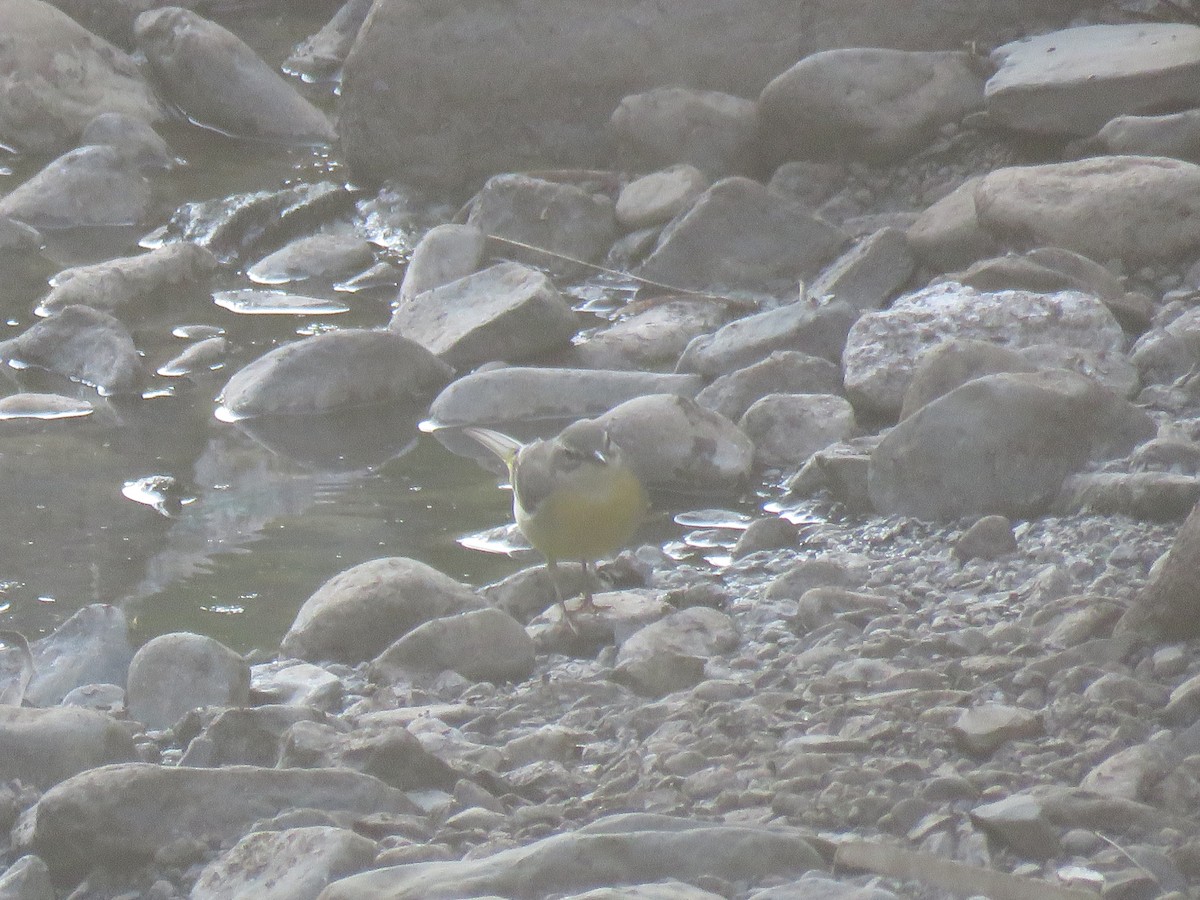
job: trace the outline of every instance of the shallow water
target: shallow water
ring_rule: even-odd
[[[509,555],[511,534],[488,532],[509,522],[509,497],[491,472],[446,450],[435,438],[416,429],[422,409],[366,412],[330,422],[226,423],[214,418],[215,398],[229,374],[277,343],[330,327],[386,324],[394,289],[348,293],[305,281],[296,291],[347,305],[347,312],[301,315],[242,315],[205,293],[175,295],[118,315],[131,329],[151,372],[188,346],[178,333],[224,333],[232,349],[225,368],[184,378],[157,376],[144,398],[109,401],[88,388],[32,371],[0,372],[0,395],[21,389],[55,391],[95,402],[97,412],[85,419],[0,424],[0,581],[0,626],[40,637],[88,602],[121,603],[129,614],[138,640],[181,629],[208,634],[241,651],[274,649],[300,605],[327,577],[380,555],[409,555],[472,585],[492,581],[532,561],[528,554]],[[46,292],[46,280],[61,268],[139,252],[138,244],[181,203],[344,176],[335,160],[324,153],[237,142],[181,122],[160,129],[187,167],[156,179],[159,209],[149,228],[57,234],[43,255],[13,262],[0,281],[1,339],[19,333],[35,320],[33,309]],[[223,21],[274,63],[281,62],[295,41],[320,27],[320,16],[277,12]],[[689,545],[669,517],[660,517],[643,537],[701,557],[736,539],[737,531]],[[0,159],[0,193],[8,191],[43,164],[43,159]],[[380,258],[400,255],[415,230],[381,234]],[[243,272],[221,271],[212,285],[214,292],[252,287]],[[328,88],[308,96],[330,110],[334,102]]]

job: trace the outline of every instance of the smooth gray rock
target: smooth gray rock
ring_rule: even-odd
[[[757,144],[759,124],[758,106],[755,101],[726,93],[669,86],[627,96],[622,99],[610,117],[607,129],[623,167],[644,170],[677,164],[693,168],[711,178],[752,172],[757,166]]]
[[[1041,716],[1035,711],[998,703],[985,703],[966,709],[949,731],[960,746],[969,753],[979,756],[987,756],[1009,741],[1037,737],[1044,732]]]
[[[430,395],[447,382],[453,370],[416,342],[394,332],[348,329],[320,334],[276,347],[233,374],[217,399],[230,418],[327,413],[361,406],[404,401]]]
[[[314,592],[300,608],[281,644],[282,653],[309,661],[331,660],[353,663],[371,660],[396,640],[422,623],[444,616],[481,608],[484,603],[470,588],[418,561],[401,557],[386,557],[362,563],[335,575]]]
[[[152,123],[164,118],[164,110],[130,56],[88,30],[56,8],[39,0],[10,0],[0,7],[0,34],[5,36],[0,48],[0,69],[8,73],[6,90],[0,93],[0,142],[26,152],[53,153],[69,147],[95,115],[109,111],[120,112]]]
[[[165,139],[144,119],[119,112],[104,112],[92,119],[84,128],[79,140],[80,146],[95,145],[105,145],[113,147],[141,171],[156,169],[165,170],[175,167],[178,163]]]
[[[1200,585],[1194,576],[1200,553],[1200,503],[1191,510],[1181,526],[1169,550],[1154,567],[1148,580],[1117,625],[1116,634],[1138,633],[1155,640],[1183,640],[1200,633]]]
[[[405,673],[453,671],[468,679],[498,682],[523,680],[532,673],[535,660],[535,646],[522,626],[509,614],[498,609],[486,608],[437,618],[420,624],[400,638],[372,661],[370,671],[373,678],[382,681],[390,681]]]
[[[491,177],[471,202],[467,222],[489,237],[489,250],[507,258],[546,270],[556,277],[565,278],[592,274],[584,263],[595,263],[602,258],[617,235],[614,204],[608,196],[575,184],[547,180],[523,174],[505,174]]]
[[[750,291],[794,295],[799,282],[813,278],[846,242],[846,235],[799,203],[768,191],[762,184],[747,178],[731,177],[718,181],[696,200],[690,210],[671,224],[661,236],[657,247],[637,271],[640,276],[680,289]]]
[[[432,790],[451,791],[462,776],[457,770],[423,747],[421,741],[402,725],[388,723],[389,715],[386,711],[380,715],[382,722],[372,722],[370,716],[357,719],[353,732],[345,732],[344,726],[313,721],[298,721],[288,731],[279,755],[278,767],[326,768],[351,770],[375,777],[384,783],[399,790],[414,791]],[[446,741],[437,741],[435,745],[440,755],[449,755]],[[470,761],[463,768],[477,771],[479,767]]]
[[[1082,468],[1088,460],[1119,457],[1156,432],[1149,415],[1083,376],[1061,371],[997,374],[972,380],[926,405],[891,429],[871,454],[869,481],[870,498],[877,512],[931,519],[993,514],[1017,517],[1035,516],[1047,508],[1068,475]]]
[[[39,857],[29,854],[19,858],[0,875],[0,900],[56,900],[57,895],[51,880],[49,869]]]
[[[696,166],[684,162],[637,178],[622,188],[615,205],[615,213],[618,224],[627,230],[647,228],[664,224],[686,210],[710,186],[710,182]]]
[[[486,245],[486,236],[479,228],[468,224],[447,223],[433,227],[423,235],[413,251],[400,288],[398,302],[402,305],[421,293],[470,275],[476,271],[483,258]]]
[[[236,35],[219,25],[181,7],[165,7],[147,11],[137,18],[134,29],[138,47],[145,55],[156,82],[166,96],[194,122],[234,136],[303,144],[332,143],[336,134],[325,115],[305,99]]]
[[[1200,28],[1191,24],[1139,23],[1124,25],[1095,25],[1050,32],[1005,44],[993,50],[992,59],[999,68],[986,84],[987,111],[998,123],[1011,128],[1045,134],[1090,136],[1115,116],[1200,106]]]
[[[87,227],[141,225],[148,214],[152,198],[150,182],[138,167],[113,147],[90,145],[71,150],[49,163],[41,170],[0,199],[0,217],[13,219],[43,231]]]
[[[73,690],[87,684],[108,683],[123,685],[135,650],[130,642],[128,622],[124,613],[119,607],[106,604],[89,604],[76,612],[47,636],[33,642],[30,647],[34,662],[34,675],[26,691],[26,699],[34,706],[54,706]]]
[[[704,678],[704,665],[710,657],[731,651],[739,644],[740,637],[734,620],[724,613],[705,607],[693,607],[675,612],[656,622],[639,629],[622,642],[618,650],[613,677],[642,695],[657,697],[690,687]]]
[[[1177,158],[1200,163],[1200,110],[1190,109],[1183,112],[1160,115],[1123,115],[1115,117],[1105,124],[1087,145],[1097,145],[1111,155],[1139,155]]]
[[[492,360],[519,362],[565,348],[578,327],[578,318],[546,274],[516,262],[502,262],[476,273],[422,293],[399,305],[390,319],[389,330],[416,342],[456,369],[465,370]]]
[[[435,398],[430,407],[430,419],[439,426],[494,425],[544,420],[563,421],[594,417],[628,400],[649,394],[672,393],[690,397],[695,395],[703,383],[698,375],[677,375],[635,371],[620,371],[543,367],[504,367],[474,372],[452,382]]]
[[[1019,854],[1036,859],[1047,859],[1057,854],[1060,844],[1060,830],[1049,818],[1044,804],[1029,794],[1016,794],[995,802],[977,806],[969,812],[971,821],[990,836]]]
[[[284,734],[298,722],[326,721],[316,710],[296,705],[267,704],[253,707],[226,708],[218,712],[187,745],[179,765],[205,768],[233,765],[275,766],[278,762]]]
[[[831,360],[840,360],[848,333],[859,314],[845,303],[814,305],[801,300],[774,309],[737,319],[712,334],[700,336],[691,341],[676,366],[676,372],[694,372],[710,377],[726,374],[758,362],[777,350],[792,350]]]
[[[728,880],[753,879],[822,867],[819,856],[798,833],[790,829],[719,825],[640,814],[607,817],[573,832],[561,834],[473,860],[421,863],[380,869],[332,883],[321,896],[321,900],[391,900],[448,898],[491,894],[543,896],[674,878],[691,882],[705,874]]]
[[[1013,530],[1013,523],[1004,516],[990,515],[977,519],[955,542],[952,552],[956,558],[963,562],[973,559],[995,559],[1016,551],[1018,546]]]
[[[57,708],[39,709],[0,705],[0,777],[7,781],[15,779],[43,790],[81,772],[110,763],[132,760],[136,757],[130,731],[117,720],[103,713],[76,708]]]
[[[597,418],[605,426],[648,490],[660,489],[672,492],[718,494],[739,490],[749,476],[753,462],[754,444],[734,423],[686,398],[671,394],[654,394],[626,401]]]
[[[138,649],[130,664],[127,683],[127,703],[130,717],[155,730],[172,726],[186,713],[193,709],[209,706],[224,707],[243,706],[247,703],[250,677],[249,666],[241,656],[208,636],[183,632],[161,635],[152,639]]]
[[[1184,519],[1200,499],[1200,478],[1194,475],[1165,472],[1096,472],[1073,475],[1065,480],[1051,510],[1056,514],[1069,515],[1075,513],[1102,515],[1118,515],[1142,521],[1175,521]]]
[[[1147,384],[1169,385],[1189,375],[1200,358],[1200,308],[1187,310],[1164,324],[1157,325],[1139,337],[1131,349],[1130,358],[1140,374],[1142,381]]]
[[[811,495],[822,489],[828,490],[834,499],[842,503],[851,511],[862,512],[870,509],[868,487],[870,452],[878,438],[873,437],[834,444],[813,454],[801,468],[785,482],[790,493],[802,496]]]
[[[952,338],[920,352],[905,391],[899,415],[900,419],[906,418],[928,403],[975,378],[1007,372],[1032,372],[1037,368],[1017,351],[988,341],[968,338]]]
[[[585,368],[653,371],[674,366],[691,340],[700,335],[709,333],[728,320],[722,304],[701,298],[683,296],[663,302],[651,301],[645,304],[629,304],[624,316],[612,324],[591,333],[581,342],[573,345],[566,357],[572,363]]]
[[[216,272],[219,263],[210,251],[189,242],[178,242],[165,245],[138,256],[117,258],[94,264],[64,269],[54,277],[51,292],[37,305],[36,314],[44,316],[53,314],[70,305],[80,304],[107,311],[115,310],[129,303],[149,299],[162,292],[183,289],[205,289],[210,276]]]
[[[856,309],[879,309],[910,281],[916,267],[916,262],[904,232],[899,228],[885,227],[867,236],[827,267],[813,283],[809,291],[810,297],[845,301]]]
[[[849,330],[842,359],[846,392],[857,407],[893,416],[899,412],[917,359],[927,350],[946,340],[962,338],[986,341],[1013,349],[1049,343],[1095,351],[1100,357],[1123,356],[1125,334],[1111,312],[1098,299],[1071,290],[1048,295],[1018,291],[982,293],[951,283],[943,283],[900,297],[886,310],[863,314]]]
[[[251,702],[258,703],[292,705],[328,711],[338,706],[345,689],[337,676],[322,667],[307,663],[288,660],[277,660],[251,667]]]
[[[203,869],[190,894],[190,900],[231,900],[251,896],[265,900],[314,900],[330,881],[370,868],[377,851],[375,842],[349,829],[323,826],[310,826],[252,833],[243,838],[231,849]]]
[[[974,188],[975,211],[980,225],[1002,242],[1020,249],[1032,246],[1058,246],[1099,261],[1119,259],[1134,267],[1158,261],[1171,260],[1200,251],[1200,165],[1169,158],[1134,156],[1105,156],[1070,162],[996,169],[983,177]]]
[[[230,348],[229,341],[220,335],[195,342],[157,368],[156,374],[168,377],[177,377],[203,374],[223,368],[229,355]]]
[[[814,394],[831,394],[839,392],[841,387],[841,368],[827,359],[792,350],[776,350],[760,361],[716,378],[695,396],[700,405],[719,413],[736,422],[755,401],[771,393]]]
[[[983,107],[984,71],[979,62],[963,51],[909,52],[879,48],[854,48],[822,51],[806,57],[772,80],[759,96],[762,137],[776,163],[799,158],[844,159],[846,155],[877,161],[894,161],[914,152],[937,136],[938,127],[961,120],[965,114]]]
[[[975,193],[984,175],[969,178],[953,191],[924,210],[906,232],[909,246],[922,262],[942,272],[965,268],[982,259],[995,256],[1005,249],[1003,241],[982,226],[976,211]]]
[[[329,21],[315,34],[297,44],[282,66],[283,71],[320,82],[326,82],[336,78],[370,9],[371,0],[346,0]]]
[[[417,810],[405,794],[368,775],[342,769],[277,769],[242,766],[208,769],[129,763],[94,768],[68,779],[44,794],[18,825],[18,841],[23,849],[34,851],[46,861],[56,879],[79,878],[103,858],[113,865],[139,865],[150,861],[155,853],[179,841],[232,843],[248,833],[254,823],[293,809],[321,810],[349,821],[372,814],[414,814]]]
[[[331,281],[363,270],[370,266],[374,258],[372,245],[366,239],[351,233],[319,233],[294,240],[251,265],[246,273],[250,280],[260,284],[285,284],[317,278]]]
[[[835,443],[848,439],[856,429],[853,407],[843,397],[827,394],[772,393],[760,398],[752,404],[737,423],[754,444],[756,461],[760,466],[798,467],[815,453]]]
[[[0,343],[0,358],[13,363],[41,368],[95,387],[102,395],[134,393],[143,374],[142,365],[132,338],[123,324],[111,315],[82,305],[67,306],[53,316],[35,323],[20,335]]]

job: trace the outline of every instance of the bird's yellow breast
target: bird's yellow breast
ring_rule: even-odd
[[[533,510],[525,510],[515,498],[514,513],[518,526],[535,548],[551,559],[595,560],[612,554],[628,541],[642,521],[649,505],[644,489],[635,474],[624,465],[586,465],[571,473]]]

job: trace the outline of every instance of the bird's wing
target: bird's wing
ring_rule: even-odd
[[[491,429],[479,427],[464,427],[461,432],[471,438],[505,462],[511,469],[517,454],[522,446],[521,442],[510,436]]]

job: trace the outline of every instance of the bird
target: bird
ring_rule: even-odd
[[[524,443],[498,431],[480,427],[464,427],[463,432],[506,463],[513,492],[513,512],[517,527],[544,557],[565,622],[574,629],[557,577],[558,560],[579,560],[583,568],[582,611],[597,611],[589,581],[589,564],[614,553],[633,536],[651,506],[645,489],[605,426],[593,419],[584,419],[567,426],[556,437]]]

